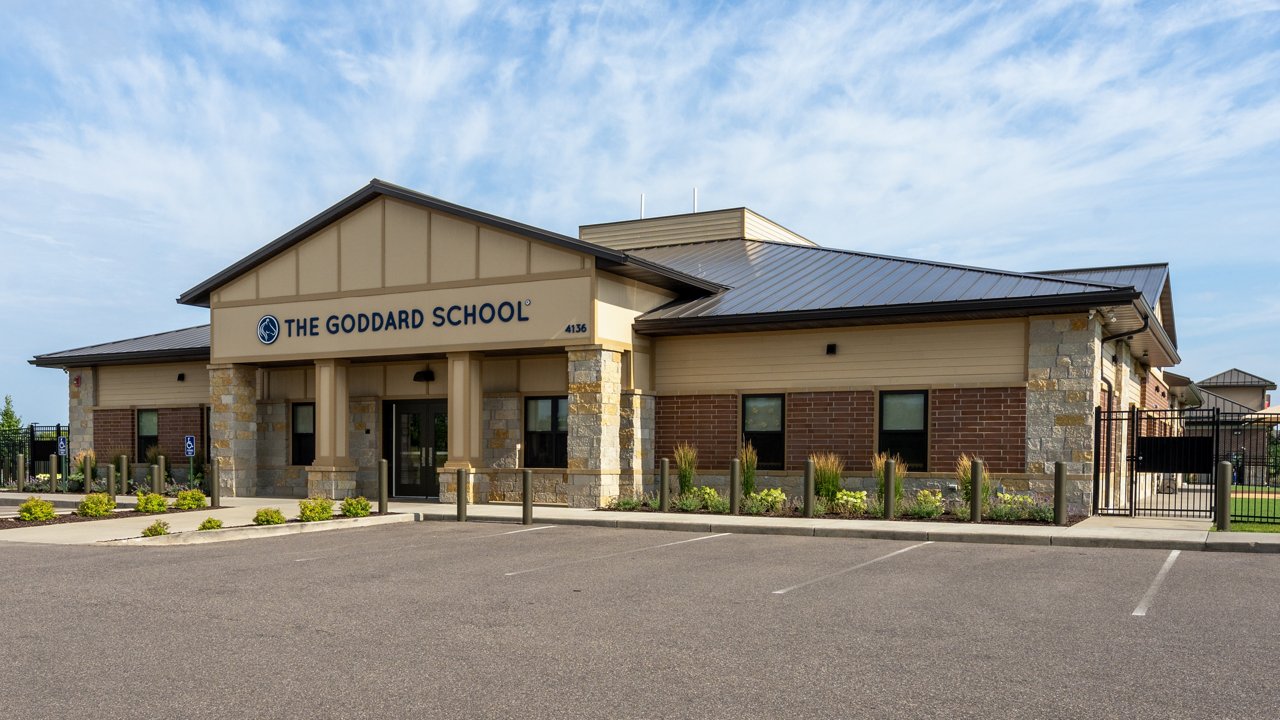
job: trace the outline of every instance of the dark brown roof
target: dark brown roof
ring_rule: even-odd
[[[1177,342],[1171,291],[1169,267],[1165,262],[1148,264],[1042,271],[1038,274],[1104,283],[1112,285],[1133,287],[1139,291],[1150,308],[1160,307],[1161,322],[1175,347]]]
[[[1271,390],[1278,389],[1275,382],[1241,370],[1235,368],[1222,372],[1200,381],[1197,384],[1203,387],[1261,387]]]
[[[187,360],[207,360],[210,356],[210,326],[207,324],[193,327],[36,356],[30,363],[40,367],[58,367],[63,368],[84,365],[105,365]]]

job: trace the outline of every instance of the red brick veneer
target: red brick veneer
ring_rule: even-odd
[[[697,447],[699,468],[703,470],[726,470],[737,451],[739,433],[738,398],[733,395],[690,395],[686,396],[659,396],[655,398],[655,459],[674,458],[674,449],[677,443],[687,442]]]
[[[93,448],[98,457],[103,459],[125,453],[136,461],[136,409],[98,409],[93,412]],[[173,463],[185,458],[184,445],[185,434],[195,435],[197,451],[202,454],[204,449],[203,410],[199,407],[184,408],[158,408],[159,440],[162,453]]]
[[[875,435],[874,407],[875,395],[872,391],[790,392],[786,397],[786,447],[785,470],[802,470],[809,455],[816,452],[833,452],[843,457],[848,471],[869,470]]]
[[[93,411],[93,433],[92,446],[97,457],[104,460],[126,453],[131,457],[135,454],[135,411],[131,409],[99,409]]]
[[[1000,388],[935,389],[929,393],[929,472],[946,472],[952,470],[961,452],[979,456],[985,461],[987,470],[993,472],[1026,472],[1026,389],[1021,387]]]

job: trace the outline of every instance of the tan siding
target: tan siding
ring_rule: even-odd
[[[535,242],[530,244],[530,273],[536,273],[557,272],[562,271],[583,269],[583,257],[575,253],[565,251]]]
[[[515,359],[485,359],[482,365],[482,387],[485,392],[513,392],[518,390],[519,366],[519,361]]]
[[[448,363],[443,360],[436,360],[429,363],[423,362],[392,363],[385,366],[386,380],[386,397],[442,397],[447,395]],[[413,381],[414,374],[424,369],[430,369],[434,375],[434,381],[427,383]]]
[[[812,246],[817,244],[749,210],[745,210],[744,223],[744,237],[750,239],[772,241],[794,244]]]
[[[562,393],[567,392],[567,379],[568,369],[567,356],[550,358],[526,358],[520,360],[520,391],[524,393]]]
[[[297,294],[297,283],[298,279],[296,251],[291,250],[267,262],[258,269],[258,298],[290,297]]]
[[[1213,393],[1247,406],[1255,410],[1262,410],[1265,402],[1265,391],[1260,388],[1218,387],[1210,387],[1204,388]]]
[[[432,282],[444,282],[462,280],[471,280],[477,278],[476,258],[477,226],[443,215],[432,213],[432,234],[430,267]]]
[[[348,368],[348,392],[351,397],[381,397],[384,393],[384,367],[380,365],[353,365]]]
[[[580,227],[580,239],[620,250],[627,249],[742,237],[744,232],[743,212],[740,208],[691,214]]]
[[[481,228],[480,233],[480,245],[479,274],[481,278],[486,278],[523,275],[527,273],[529,252],[529,242],[525,239]]]
[[[256,299],[256,293],[257,281],[254,273],[249,273],[235,280],[219,289],[218,298],[219,302],[231,302]]]
[[[423,284],[428,283],[428,241],[430,229],[430,213],[420,208],[399,202],[386,201],[386,239],[385,282],[388,287]]]
[[[654,338],[654,370],[657,392],[664,394],[700,394],[740,390],[840,388],[866,388],[880,386],[908,386],[931,387],[968,384],[1019,385],[1025,383],[1026,353],[1024,325],[1020,320],[985,323],[927,324],[887,327]],[[828,342],[839,346],[836,355],[825,355]]]
[[[99,368],[97,378],[97,398],[99,407],[153,407],[186,406],[208,404],[210,400],[209,374],[205,362],[191,363],[172,363],[151,365],[105,366]],[[185,377],[184,382],[177,382],[177,376],[181,372]]]
[[[331,226],[300,244],[297,249],[299,261],[299,294],[334,292],[338,290],[338,266],[337,227]]]
[[[376,201],[368,204],[350,214],[339,223],[341,254],[340,271],[341,291],[378,288],[382,286],[382,201]]]
[[[594,330],[597,340],[605,339],[625,344],[632,343],[632,326],[637,316],[662,305],[674,298],[674,294],[634,282],[621,279],[603,272],[597,278],[596,326]]]

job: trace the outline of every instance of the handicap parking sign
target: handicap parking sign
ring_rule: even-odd
[[[61,456],[67,456],[68,452],[67,437],[65,436],[58,436],[58,454]]]
[[[185,438],[185,457],[194,457],[195,453],[195,437],[191,435],[187,435]]]

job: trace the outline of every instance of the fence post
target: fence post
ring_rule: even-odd
[[[1230,491],[1231,486],[1232,464],[1226,460],[1218,463],[1215,481],[1215,523],[1218,531],[1230,531],[1231,500]]]
[[[456,500],[456,518],[458,522],[465,522],[467,513],[467,470],[463,468],[458,468],[456,472],[457,495]]]
[[[222,458],[216,456],[211,470],[210,493],[210,501],[211,507],[220,507],[221,489],[220,473]]]
[[[662,458],[660,462],[659,487],[659,510],[662,512],[669,512],[670,508],[669,485],[669,458]]]
[[[973,459],[971,469],[971,487],[970,510],[970,521],[974,523],[981,523],[983,494],[983,490],[985,479],[983,461],[978,459]]]
[[[735,515],[739,514],[741,491],[741,462],[737,457],[731,460],[729,483],[729,488],[730,514]]]
[[[59,459],[57,454],[50,454],[50,471],[51,491],[55,493],[58,491],[58,464]]]
[[[883,471],[884,475],[883,518],[887,520],[894,519],[896,507],[897,481],[896,474],[896,460],[889,459],[885,462]]]
[[[522,525],[529,525],[533,524],[532,484],[532,471],[525,468],[522,472]]]
[[[379,513],[384,515],[389,512],[389,492],[388,461],[382,458],[379,462],[378,509]]]
[[[114,465],[108,464],[107,483],[107,491],[113,502],[117,499],[116,485],[116,470]]]
[[[155,464],[150,466],[151,482],[151,489],[154,494],[162,494],[162,481],[159,476],[159,466]]]
[[[804,486],[803,515],[807,518],[812,518],[814,514],[815,483],[814,466],[812,459],[807,459],[804,468]]]
[[[1067,524],[1066,472],[1065,462],[1057,461],[1055,465],[1054,484],[1054,525],[1063,526]]]
[[[26,462],[26,458],[24,453],[17,454],[18,470],[16,478],[17,488],[17,492],[23,492],[26,482],[28,476]]]

